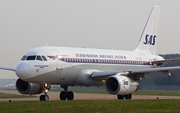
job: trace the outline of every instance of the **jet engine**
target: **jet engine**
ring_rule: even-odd
[[[20,79],[19,78],[16,82],[16,88],[19,93],[24,94],[39,94],[43,92],[43,88],[41,84],[29,83]]]
[[[114,75],[107,78],[106,81],[105,86],[106,84],[106,91],[111,94],[122,95],[131,94],[133,92],[137,91],[139,88],[139,83],[134,81],[135,80],[133,80],[126,76],[124,76],[119,73],[119,74]]]

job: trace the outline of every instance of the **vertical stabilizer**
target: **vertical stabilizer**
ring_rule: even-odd
[[[160,15],[160,7],[155,5],[152,9],[152,10],[147,21],[142,34],[138,44],[135,50],[134,51],[141,53],[147,53],[156,54],[157,38],[158,40],[157,31],[158,23]]]

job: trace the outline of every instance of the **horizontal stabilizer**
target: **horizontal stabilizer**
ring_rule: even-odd
[[[167,59],[163,60],[151,61],[154,63],[158,63],[156,64],[161,63],[171,62],[180,61],[180,58],[175,58],[177,59]]]

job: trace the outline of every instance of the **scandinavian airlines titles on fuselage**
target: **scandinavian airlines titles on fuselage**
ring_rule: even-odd
[[[120,55],[104,55],[90,54],[75,54],[76,57],[81,58],[103,58],[116,59],[126,59],[126,56]]]

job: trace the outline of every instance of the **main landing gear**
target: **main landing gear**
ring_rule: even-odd
[[[61,86],[64,90],[65,91],[61,91],[59,96],[60,100],[67,100],[65,99],[69,100],[73,100],[74,98],[74,93],[72,91],[68,91],[68,86]]]
[[[49,96],[47,94],[50,88],[50,84],[49,86],[46,82],[44,85],[43,83],[43,89],[44,95],[40,95],[40,99],[39,97],[40,101],[48,101],[49,100]]]
[[[119,100],[123,100],[124,98],[127,99],[132,99],[132,94],[128,94],[126,95],[117,95],[117,99]]]

